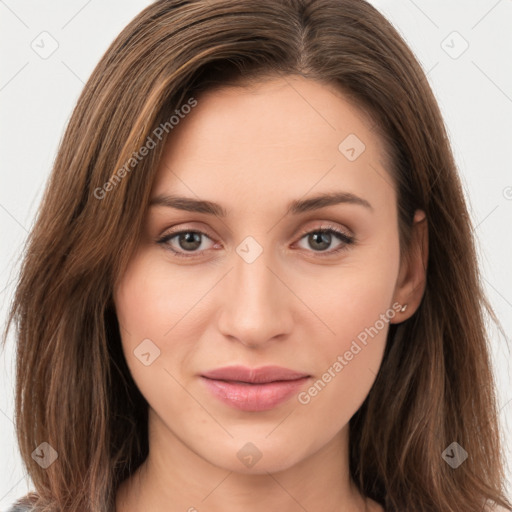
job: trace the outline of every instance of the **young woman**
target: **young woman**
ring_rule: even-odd
[[[36,489],[11,510],[129,512],[271,510],[297,511],[478,512],[511,506],[506,495],[494,388],[483,315],[492,312],[482,292],[469,217],[441,115],[427,80],[411,51],[386,19],[364,0],[158,1],[148,7],[121,32],[90,77],[67,128],[28,247],[10,317],[17,330],[16,425],[21,455]]]

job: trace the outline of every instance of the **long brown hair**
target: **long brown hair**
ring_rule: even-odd
[[[495,389],[484,322],[486,311],[496,320],[482,290],[469,215],[441,114],[425,75],[410,49],[389,22],[365,0],[158,0],[142,11],[117,37],[94,70],[79,99],[62,140],[34,228],[30,234],[6,331],[15,323],[17,339],[15,421],[21,456],[38,493],[26,496],[40,511],[113,511],[117,486],[143,462],[148,453],[146,402],[131,377],[122,350],[112,291],[137,243],[165,139],[172,136],[172,116],[185,112],[184,105],[192,107],[202,91],[227,84],[295,74],[337,86],[349,99],[371,115],[391,156],[389,170],[397,189],[401,251],[406,256],[414,209],[425,210],[429,228],[429,252],[426,289],[419,310],[405,323],[390,326],[385,353],[378,376],[365,402],[350,421],[350,472],[361,492],[383,505],[387,511],[446,512],[481,512],[488,500],[510,508],[506,498]],[[58,460],[44,470],[30,455],[44,441],[58,452]],[[466,451],[469,457],[455,470],[441,455],[454,441]]]

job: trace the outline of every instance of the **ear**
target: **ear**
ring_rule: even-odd
[[[394,295],[394,303],[397,302],[403,307],[405,307],[405,311],[398,311],[391,323],[400,323],[409,318],[415,313],[421,302],[426,286],[426,277],[428,257],[428,224],[424,210],[416,210],[413,221],[410,246],[408,252],[401,262]]]

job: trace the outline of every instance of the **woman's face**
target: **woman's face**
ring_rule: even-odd
[[[221,468],[239,472],[279,471],[298,463],[347,434],[348,423],[369,392],[380,366],[390,322],[401,322],[414,312],[414,276],[400,263],[396,196],[391,176],[383,166],[383,146],[370,121],[331,87],[302,78],[288,77],[249,88],[225,88],[198,96],[197,105],[173,128],[160,165],[141,242],[114,294],[126,360],[135,381],[150,406],[150,434],[160,449],[180,447]],[[276,383],[283,376],[267,375],[275,383],[245,384],[208,379],[202,375],[215,369],[242,364],[250,370],[274,364],[307,376],[299,380]],[[217,216],[198,201],[216,204]],[[324,195],[337,196],[336,201],[310,200]],[[244,374],[227,376],[227,380],[243,380]],[[407,301],[410,305],[405,313],[397,311]]]

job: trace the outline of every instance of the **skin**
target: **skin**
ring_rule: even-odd
[[[150,206],[140,244],[114,293],[125,356],[133,378],[149,404],[149,457],[136,473],[118,488],[116,512],[162,511],[257,512],[264,510],[299,511],[383,511],[377,503],[360,496],[348,472],[348,422],[367,397],[381,363],[389,326],[387,322],[318,394],[304,405],[295,396],[270,411],[248,413],[223,404],[204,387],[199,373],[237,363],[252,367],[274,364],[313,375],[303,389],[307,391],[349,348],[358,335],[393,308],[393,303],[407,304],[406,312],[397,312],[389,322],[402,322],[415,313],[424,291],[427,236],[424,212],[416,211],[411,256],[400,262],[396,195],[390,173],[384,168],[384,147],[370,120],[330,85],[290,75],[248,87],[225,87],[200,95],[197,106],[174,129],[167,142],[152,192],[152,198],[170,193],[220,203],[229,213],[227,217],[183,211],[162,205]],[[369,202],[372,208],[346,202],[297,215],[284,215],[288,202],[332,191],[347,191]],[[357,238],[355,243],[347,246],[334,235],[324,245],[301,233],[314,231],[329,224]],[[205,232],[191,252],[178,235],[163,246],[156,241],[164,235],[180,229]],[[367,148],[352,162],[337,147],[350,134],[356,134]],[[133,353],[143,339],[151,339],[161,354],[147,367]],[[264,251],[249,264],[235,250],[250,235]],[[236,455],[250,441],[263,456],[251,468],[244,465]],[[193,257],[174,257],[169,247]],[[343,251],[322,257],[343,245]]]

